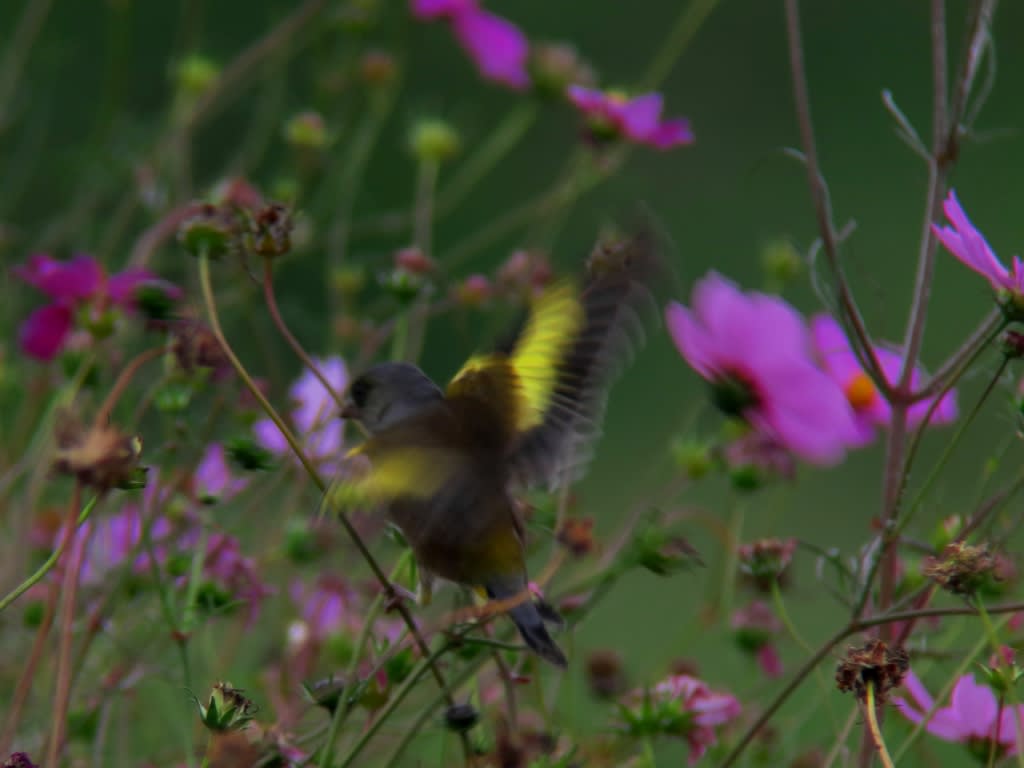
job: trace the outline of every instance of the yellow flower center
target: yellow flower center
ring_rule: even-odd
[[[853,408],[858,411],[864,410],[873,404],[877,395],[877,391],[871,379],[863,372],[859,372],[849,381],[845,388],[846,397]]]

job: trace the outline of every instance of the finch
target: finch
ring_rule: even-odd
[[[516,493],[532,487],[555,488],[579,476],[599,432],[608,386],[643,335],[644,316],[654,307],[651,291],[660,264],[651,232],[646,228],[628,237],[599,243],[591,254],[580,286],[564,280],[550,285],[534,298],[522,326],[492,352],[471,357],[443,390],[415,365],[391,362],[374,365],[352,381],[346,393],[341,416],[360,422],[368,438],[348,455],[361,457],[367,470],[350,482],[361,497],[382,508],[407,539],[423,572],[482,591],[490,598],[512,604],[506,609],[528,647],[553,665],[566,667],[566,657],[550,635],[544,622],[561,622],[554,609],[529,594],[525,558],[525,530],[514,500]]]

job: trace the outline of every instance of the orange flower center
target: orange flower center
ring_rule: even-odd
[[[868,376],[863,372],[859,372],[849,381],[845,388],[845,393],[848,400],[852,407],[857,411],[863,410],[871,406],[874,402],[877,396],[877,391],[874,384]]]

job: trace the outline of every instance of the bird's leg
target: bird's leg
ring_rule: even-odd
[[[389,592],[386,597],[384,606],[386,611],[392,611],[396,609],[399,602],[405,600],[420,607],[428,606],[431,602],[434,577],[431,573],[420,566],[418,570],[418,585],[416,591],[414,592],[394,583],[390,584]]]

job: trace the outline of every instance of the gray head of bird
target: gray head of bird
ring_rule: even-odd
[[[413,364],[388,362],[374,365],[352,381],[346,392],[340,416],[357,421],[371,434],[375,434],[408,418],[442,399],[444,395],[434,382],[421,370]]]

